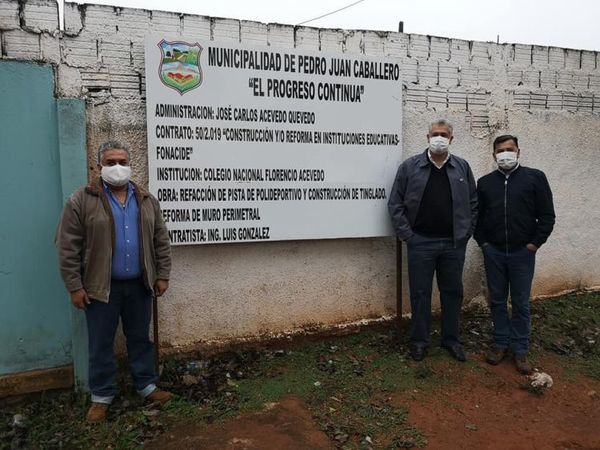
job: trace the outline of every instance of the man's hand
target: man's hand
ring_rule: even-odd
[[[75,308],[80,309],[86,309],[86,306],[91,304],[86,291],[82,287],[81,289],[74,291],[70,293],[71,302]]]
[[[526,246],[526,248],[530,251],[535,253],[538,249],[540,247],[538,247],[531,243],[528,243]]]
[[[157,297],[161,296],[165,293],[168,288],[169,284],[169,280],[158,279],[155,284],[154,289],[155,294]]]

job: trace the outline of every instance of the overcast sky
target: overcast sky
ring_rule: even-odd
[[[534,44],[592,50],[600,50],[600,0],[572,0],[568,1],[548,0],[508,0],[491,2],[483,0],[414,0],[410,2],[399,0],[364,0],[359,4],[327,17],[305,24],[313,27],[398,31],[398,22],[404,21],[404,32],[471,40],[496,41],[498,34],[500,42]],[[111,4],[130,7],[181,12],[203,15],[289,24],[297,24],[348,5],[357,0],[303,0],[299,1],[269,0],[97,0],[77,3]]]

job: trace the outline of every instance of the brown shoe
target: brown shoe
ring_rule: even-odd
[[[517,368],[518,372],[524,375],[528,375],[532,373],[533,371],[531,364],[529,363],[526,355],[523,355],[519,356],[515,356],[514,360]]]
[[[497,365],[506,357],[507,353],[507,348],[503,348],[495,345],[493,345],[490,349],[485,356],[486,362],[492,365]]]
[[[100,423],[106,421],[108,409],[110,405],[109,404],[93,402],[90,407],[87,413],[86,419],[88,423]]]
[[[147,402],[164,404],[171,400],[173,396],[170,392],[163,390],[157,388],[145,398]]]

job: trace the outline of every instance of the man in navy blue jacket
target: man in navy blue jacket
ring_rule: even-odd
[[[423,152],[407,159],[399,167],[387,205],[396,236],[407,243],[409,283],[412,323],[410,341],[410,357],[420,362],[426,355],[430,341],[432,284],[435,272],[440,293],[442,344],[453,358],[464,363],[466,357],[459,336],[459,319],[463,297],[463,287],[462,278],[466,245],[474,230],[477,216],[477,195],[474,177],[467,161],[450,153],[449,147],[453,139],[453,127],[447,120],[437,120],[430,125],[427,137],[429,145]]]
[[[493,144],[493,155],[499,168],[478,180],[479,217],[474,237],[483,251],[494,331],[494,344],[486,357],[488,363],[496,365],[506,357],[508,349],[512,350],[518,371],[524,374],[531,373],[532,369],[527,359],[531,324],[529,302],[537,249],[546,242],[554,227],[555,215],[551,190],[545,174],[539,170],[521,166],[518,159],[520,154],[517,137],[510,135],[496,137]],[[512,313],[509,317],[507,303],[510,291]]]

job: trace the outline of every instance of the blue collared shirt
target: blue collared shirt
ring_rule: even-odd
[[[142,273],[140,261],[139,220],[139,207],[134,192],[134,186],[129,182],[125,206],[121,205],[117,198],[114,196],[106,184],[104,184],[104,189],[107,195],[113,214],[115,234],[115,245],[113,249],[112,260],[112,269],[111,276],[115,279],[130,279],[139,277]]]

